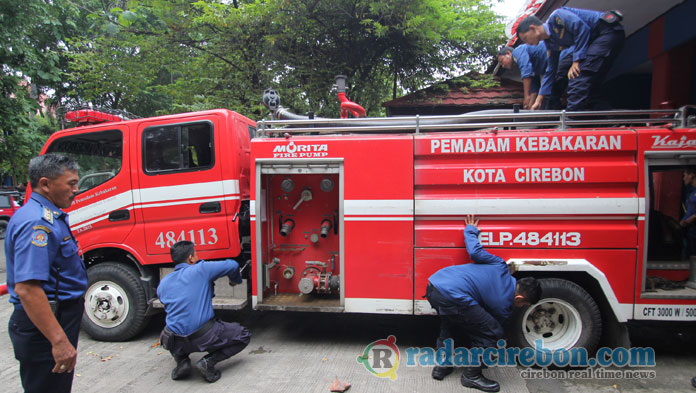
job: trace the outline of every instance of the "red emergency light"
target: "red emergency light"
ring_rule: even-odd
[[[80,123],[81,124],[96,124],[110,122],[116,122],[125,120],[122,117],[99,111],[88,109],[81,109],[83,110],[70,111],[65,114],[65,118],[67,121]]]

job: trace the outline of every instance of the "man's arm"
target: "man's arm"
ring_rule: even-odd
[[[523,106],[524,109],[530,109],[534,103],[537,97],[537,91],[532,92],[533,88],[532,89],[533,80],[532,76],[527,78],[523,78],[524,97]]]
[[[27,315],[33,323],[52,345],[52,353],[56,363],[52,371],[53,373],[71,372],[75,367],[77,356],[76,350],[70,342],[62,328],[54,316],[40,282],[36,280],[31,280],[23,282],[16,283],[14,289],[19,298],[24,309]]]
[[[573,61],[568,73],[568,78],[572,79],[576,77],[580,74],[580,69],[579,65],[580,61],[586,58],[586,53],[590,38],[591,30],[590,28],[582,19],[572,12],[558,8],[549,18],[549,22],[556,19],[551,19],[556,15],[562,19],[564,25],[560,27],[564,30],[565,34],[571,34],[574,41]]]
[[[233,269],[234,270],[227,275],[229,279],[230,285],[232,285],[241,284],[243,280],[242,279],[241,272],[239,266],[239,264],[235,261],[230,259],[230,261],[237,265],[237,268]]]
[[[687,199],[686,206],[687,204],[687,209],[684,215],[684,218],[680,222],[681,227],[686,227],[692,225],[696,219],[696,209],[693,207],[696,207],[696,203],[692,203],[692,199],[696,199],[692,195]]]
[[[239,272],[239,266],[237,262],[231,259],[227,259],[220,261],[206,261],[198,262],[203,265],[201,268],[208,280],[213,281],[226,275],[230,277],[230,280],[236,283],[241,283],[241,276]]]
[[[552,94],[552,86],[556,76],[559,62],[559,52],[550,50],[547,50],[548,61],[545,73],[541,78],[541,84],[539,92],[534,103],[530,109],[536,110],[540,109],[544,96]]]
[[[467,251],[470,257],[475,263],[484,264],[496,264],[500,263],[505,264],[505,261],[499,257],[491,254],[482,247],[478,239],[479,231],[477,227],[479,220],[474,218],[473,216],[468,216],[465,222],[467,225],[464,232]]]

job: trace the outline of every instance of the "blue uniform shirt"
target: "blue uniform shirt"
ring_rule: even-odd
[[[587,49],[590,42],[591,32],[599,22],[600,18],[603,13],[598,11],[578,9],[566,7],[562,7],[554,11],[549,17],[544,26],[545,31],[550,37],[544,41],[549,52],[559,52],[565,48],[574,46],[573,57],[573,61],[579,61],[587,57]]]
[[[485,251],[478,241],[478,229],[468,224],[464,231],[467,251],[474,263],[450,266],[439,270],[429,278],[429,282],[444,296],[454,302],[465,306],[480,305],[501,323],[507,319],[511,312],[516,288],[516,280],[511,275],[505,261],[501,258]]]
[[[237,283],[242,283],[238,262],[230,259],[222,261],[207,262],[202,260],[192,265],[185,263],[180,263],[175,266],[174,271],[163,278],[157,289],[158,297],[165,307],[166,317],[166,326],[177,335],[186,336],[196,331],[205,323],[214,317],[212,305],[213,291],[213,281],[228,274],[231,281]]]
[[[84,264],[78,253],[78,248],[69,228],[67,213],[63,212],[47,199],[34,191],[29,199],[12,217],[7,228],[5,244],[8,290],[10,294],[10,302],[15,304],[15,308],[22,308],[20,301],[14,290],[14,284],[31,280],[40,280],[49,300],[55,299],[56,275],[60,275],[58,300],[63,301],[77,299],[84,295],[88,281]]]
[[[529,78],[533,78],[533,82],[529,93],[535,93],[539,91],[539,80],[542,75],[544,75],[547,67],[547,55],[546,48],[543,42],[541,42],[535,46],[524,44],[517,46],[512,52],[513,59],[519,68],[522,79]],[[549,85],[547,94],[550,94],[551,89]]]
[[[690,188],[687,196],[685,202],[685,208],[686,210],[682,219],[682,221],[696,214],[696,188]],[[696,237],[696,225],[692,225],[687,228],[686,233],[688,237]]]

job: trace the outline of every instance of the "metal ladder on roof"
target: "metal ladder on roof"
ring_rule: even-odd
[[[576,112],[558,111],[532,111],[500,113],[498,111],[447,116],[422,116],[338,119],[274,120],[262,120],[257,123],[257,137],[273,137],[302,134],[412,133],[460,131],[495,131],[507,129],[526,130],[546,129],[552,131],[566,131],[570,128],[578,128],[587,130],[599,128],[634,127],[648,127],[685,128],[696,127],[696,106],[685,106],[678,109],[652,110],[621,110]]]

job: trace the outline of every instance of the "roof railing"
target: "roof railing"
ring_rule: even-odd
[[[354,133],[410,133],[514,129],[519,130],[549,129],[555,131],[565,131],[570,128],[585,127],[599,128],[664,126],[670,128],[679,128],[696,127],[696,106],[686,106],[679,109],[590,111],[582,112],[550,111],[528,111],[516,113],[480,113],[446,116],[419,116],[371,118],[287,120],[262,120],[257,123],[257,136],[281,136],[287,134],[331,134]]]

